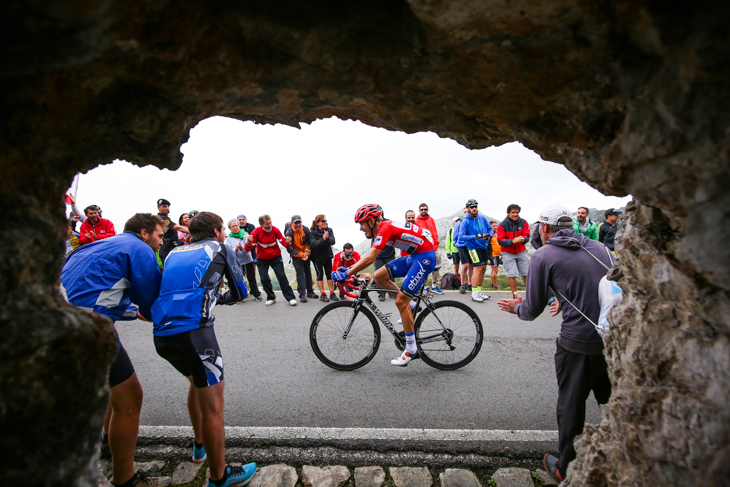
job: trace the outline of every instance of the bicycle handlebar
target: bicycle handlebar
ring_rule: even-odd
[[[351,276],[350,278],[340,283],[340,289],[343,294],[351,298],[355,298],[359,297],[355,294],[352,294],[347,291],[347,289],[354,291],[367,281],[356,276]]]

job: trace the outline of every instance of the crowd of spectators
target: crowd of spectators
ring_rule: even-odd
[[[226,243],[234,252],[236,260],[247,279],[250,293],[256,301],[263,301],[258,279],[266,295],[266,305],[276,304],[276,297],[268,269],[273,270],[284,298],[292,306],[296,305],[296,297],[302,304],[313,298],[326,302],[346,299],[343,294],[337,295],[337,284],[332,281],[332,272],[341,267],[348,267],[361,258],[350,243],[345,243],[342,252],[335,254],[333,247],[337,242],[324,214],[317,215],[309,227],[303,224],[301,215],[293,215],[282,231],[273,224],[269,215],[263,215],[258,219],[259,227],[249,222],[245,214],[240,214],[228,221]],[[446,256],[452,261],[454,275],[458,277],[460,294],[471,293],[474,301],[488,300],[487,290],[501,290],[498,281],[499,269],[502,265],[513,295],[517,290],[517,278],[521,276],[523,286],[527,285],[528,254],[526,245],[531,244],[536,249],[541,246],[540,238],[530,238],[536,234],[537,222],[531,226],[520,217],[521,207],[516,204],[509,205],[503,221],[489,220],[479,213],[477,200],[469,199],[463,210],[463,217],[455,217],[445,239]],[[66,246],[66,256],[78,247],[116,235],[113,223],[103,218],[100,206],[90,205],[80,212],[73,197],[69,195],[72,210],[69,216]],[[162,248],[156,253],[160,270],[169,252],[177,246],[190,245],[189,222],[199,212],[195,211],[180,214],[176,223],[170,217],[170,202],[162,197],[157,201],[158,215],[166,224]],[[605,222],[598,224],[590,219],[588,207],[579,207],[573,223],[574,231],[604,244],[613,251],[619,211],[612,208],[605,212]],[[441,263],[440,244],[436,222],[429,214],[428,204],[420,203],[417,211],[409,210],[404,213],[405,222],[425,227],[432,234],[438,267]],[[373,263],[376,270],[396,258],[394,249],[388,246]],[[285,274],[285,257],[281,251],[282,246],[287,251],[289,260],[295,272],[296,295]],[[429,287],[441,295],[439,270],[435,270],[430,277]],[[379,301],[385,301],[386,292],[378,292]],[[76,223],[82,223],[76,232]]]

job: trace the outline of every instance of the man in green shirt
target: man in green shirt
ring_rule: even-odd
[[[585,207],[579,207],[577,211],[577,217],[573,224],[573,228],[575,232],[585,235],[588,238],[594,240],[598,240],[599,234],[598,226],[588,218],[589,210]]]

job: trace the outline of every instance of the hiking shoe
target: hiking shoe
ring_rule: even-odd
[[[256,302],[260,302],[262,301],[262,297],[259,295],[260,296],[255,296],[255,298]]]
[[[297,303],[296,299],[293,299],[289,301],[289,305],[292,306],[296,306],[297,304]]]
[[[444,293],[438,286],[434,285],[433,288],[432,288],[435,293],[443,295]]]
[[[208,487],[224,487],[243,486],[248,484],[256,472],[256,463],[250,463],[240,467],[236,466],[227,465],[225,471],[222,484],[215,482],[209,479],[208,483]]]
[[[393,294],[394,293],[388,293],[389,297],[392,299],[396,299],[396,297],[397,293]]]
[[[499,290],[500,288],[498,286],[492,285],[491,288],[493,290]]]
[[[307,298],[315,298],[317,297],[315,293],[313,292],[308,292],[306,295]]]
[[[199,448],[197,443],[194,440],[192,460],[195,463],[200,463],[204,462],[207,458],[207,454],[204,447],[201,443]]]
[[[300,300],[302,303],[306,303],[307,301],[307,297],[305,296],[300,296]]]
[[[329,300],[326,294],[322,293],[319,298],[320,301],[325,302],[329,302]]]
[[[339,299],[343,301],[347,300],[346,299],[345,295],[341,292],[339,296]]]
[[[386,298],[384,294],[378,296],[378,300],[382,302],[386,300]]]
[[[420,357],[418,353],[412,354],[404,350],[401,355],[397,358],[391,361],[391,365],[402,366],[407,366],[410,361],[415,359],[419,359]]]
[[[335,301],[339,301],[339,299],[336,295],[335,293],[331,293],[329,299],[334,302]]]
[[[133,476],[130,480],[134,487],[142,487],[155,486],[162,485],[158,482],[158,478],[152,478],[148,477],[145,473],[140,470],[138,470]],[[118,484],[111,483],[111,485],[116,485]]]
[[[546,453],[543,458],[543,465],[551,478],[559,483],[562,482],[563,478],[559,472],[557,466],[558,458],[548,453]]]
[[[265,305],[268,306],[272,305],[276,303],[276,300],[274,299],[270,299],[265,302]]]
[[[465,294],[466,292],[466,285],[461,285],[459,289],[460,294]]]

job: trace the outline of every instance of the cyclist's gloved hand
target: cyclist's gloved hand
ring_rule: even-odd
[[[338,271],[345,272],[349,269],[343,266],[342,266],[338,268]]]
[[[334,282],[342,282],[348,279],[348,276],[346,271],[341,271],[339,270],[332,273],[332,278]],[[343,269],[345,268],[340,268]]]
[[[450,253],[448,253],[447,256],[448,259],[450,259],[454,256]]]

